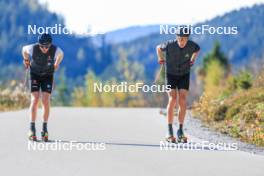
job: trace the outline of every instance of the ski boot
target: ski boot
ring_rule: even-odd
[[[168,136],[167,138],[166,136],[166,141],[170,143],[176,143],[176,138],[173,136]]]
[[[36,133],[30,130],[28,133],[28,139],[31,141],[37,141],[37,138]]]
[[[181,131],[180,128],[177,132],[177,134],[178,140],[176,140],[180,143],[187,143],[187,138],[184,134],[182,129]]]
[[[42,141],[47,142],[48,142],[48,132],[46,132],[42,131],[41,134]]]

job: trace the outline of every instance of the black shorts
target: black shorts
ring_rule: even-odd
[[[53,75],[50,75],[40,76],[36,74],[32,73],[30,73],[30,82],[31,92],[37,92],[35,91],[39,92],[41,88],[42,93],[43,92],[46,92],[51,94],[53,85]]]
[[[166,84],[171,86],[169,87],[172,89],[182,89],[189,90],[190,74],[191,73],[184,74],[186,75],[181,75],[181,76],[169,74],[167,72],[166,77]]]

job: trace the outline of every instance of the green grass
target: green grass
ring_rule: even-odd
[[[263,87],[255,87],[250,89],[236,92],[231,95],[223,100],[219,101],[213,99],[209,99],[212,97],[203,98],[197,103],[195,103],[193,111],[195,115],[200,118],[211,127],[221,132],[229,135],[233,137],[238,138],[245,142],[249,142],[258,146],[264,146],[264,91]]]

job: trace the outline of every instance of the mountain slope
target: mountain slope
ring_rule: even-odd
[[[264,54],[263,50],[264,46],[264,20],[260,20],[264,18],[264,5],[254,5],[253,7],[243,8],[242,9],[233,11],[222,16],[216,17],[209,21],[206,21],[202,23],[196,24],[196,26],[204,24],[207,24],[211,26],[238,26],[238,35],[192,35],[191,39],[198,43],[201,47],[200,59],[197,61],[201,63],[201,58],[209,51],[211,50],[215,42],[219,42],[223,51],[228,57],[233,67],[240,67],[249,64],[251,58],[259,58]],[[142,37],[132,41],[119,44],[115,45],[115,50],[122,48],[127,51],[129,59],[139,61],[144,64],[146,73],[149,78],[154,76],[154,73],[158,66],[156,62],[156,54],[155,47],[160,43],[164,42],[169,39],[173,39],[176,37],[173,35],[160,35],[158,30],[157,33]]]
[[[39,4],[37,0],[15,0],[11,1],[7,0],[0,1],[0,29],[1,27],[0,36],[0,65],[4,66],[10,64],[22,64],[21,51],[22,46],[27,44],[34,43],[37,41],[38,34],[28,34],[28,25],[35,25],[38,27],[52,27],[56,25],[60,25],[64,28],[64,22],[63,18],[54,13],[49,12],[46,7]],[[53,35],[54,43],[64,50],[65,58],[63,62],[67,75],[73,77],[81,76],[85,74],[88,68],[92,69],[99,75],[111,61],[111,57],[107,55],[111,47],[104,45],[100,47],[95,47],[89,37],[77,37],[79,36],[60,34],[62,35]]]
[[[95,45],[92,37],[82,37],[71,35],[53,35],[54,39],[54,43],[61,47],[65,53],[65,58],[62,65],[66,68],[66,75],[72,78],[84,75],[88,68],[92,70],[98,75],[105,75],[104,71],[107,70],[107,77],[115,77],[114,72],[109,74],[109,68],[116,68],[116,63],[120,59],[119,50],[125,51],[129,61],[136,61],[143,65],[146,78],[150,80],[154,79],[154,74],[157,69],[158,65],[156,61],[156,53],[155,49],[156,45],[169,39],[175,38],[175,35],[159,35],[159,25],[135,27],[110,32],[95,38],[100,45]],[[192,39],[201,45],[201,51],[200,58],[210,50],[212,49],[214,42],[219,41],[223,50],[227,55],[234,67],[239,67],[248,64],[250,58],[259,57],[263,55],[264,41],[264,20],[264,5],[255,5],[255,6],[234,11],[197,25],[206,24],[213,26],[238,26],[239,35],[193,35]],[[21,57],[21,47],[26,44],[36,42],[37,35],[27,35],[27,25],[48,26],[53,26],[56,24],[62,24],[64,27],[64,21],[62,17],[48,11],[46,7],[39,5],[37,0],[1,0],[0,5],[0,65],[5,66],[9,64],[22,64]],[[199,58],[198,62],[202,61]]]

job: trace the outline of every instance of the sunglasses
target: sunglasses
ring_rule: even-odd
[[[41,48],[47,49],[50,48],[51,45],[50,44],[48,45],[40,45],[40,49]]]

